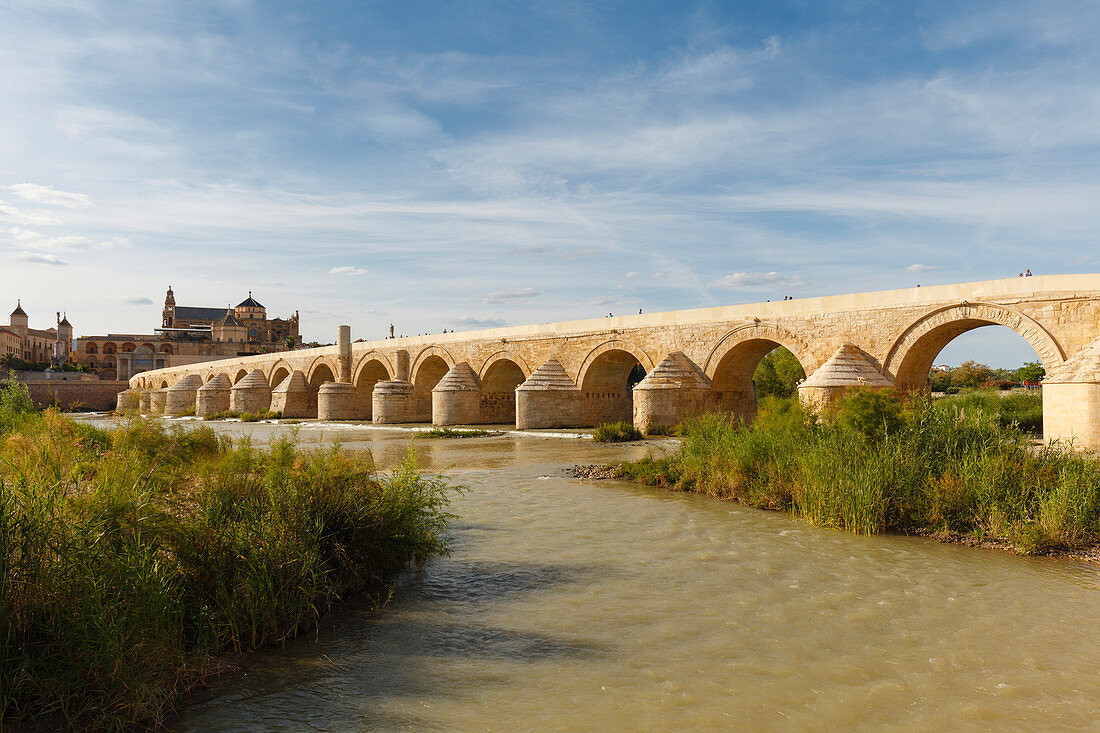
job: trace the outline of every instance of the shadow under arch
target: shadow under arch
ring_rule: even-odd
[[[793,354],[808,376],[817,365],[807,344],[790,331],[768,323],[754,323],[733,329],[720,339],[708,356],[703,368],[704,373],[711,382],[711,400],[716,410],[729,413],[746,421],[752,421],[757,409],[757,395],[753,375],[763,358],[778,347],[784,347]]]
[[[273,389],[283,382],[294,370],[289,363],[282,359],[280,359],[273,364],[268,373],[268,380],[269,386]]]
[[[373,415],[373,391],[376,384],[381,381],[390,381],[393,376],[392,366],[387,358],[379,352],[371,351],[364,355],[357,363],[353,371],[352,382],[355,388],[354,399],[354,415],[356,419],[371,420]]]
[[[602,423],[633,420],[633,386],[655,366],[652,358],[642,349],[632,342],[620,339],[614,339],[599,344],[587,354],[578,371],[577,383],[583,394],[582,418],[585,423],[595,425]]]
[[[418,354],[410,370],[410,376],[413,388],[412,399],[411,422],[432,422],[432,390],[454,364],[454,358],[444,349],[437,346],[429,346]]]
[[[896,388],[900,391],[926,390],[928,374],[936,358],[945,346],[958,336],[977,328],[994,325],[1004,326],[1015,332],[1032,346],[1043,365],[1048,371],[1065,361],[1065,352],[1055,338],[1035,320],[1006,306],[984,303],[965,303],[938,308],[916,320],[895,340],[883,362],[884,372],[894,378]]]
[[[487,424],[516,424],[516,390],[531,374],[530,368],[522,357],[510,351],[502,350],[493,354],[485,360],[479,372],[479,377],[482,388],[480,399],[480,408],[481,422]]]

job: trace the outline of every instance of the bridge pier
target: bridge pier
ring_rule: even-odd
[[[140,414],[148,414],[151,412],[152,398],[152,390],[140,390],[138,398],[138,409]]]
[[[516,388],[516,429],[559,428],[583,427],[583,393],[570,378],[558,360],[552,357],[532,373],[530,377]]]
[[[705,413],[710,409],[712,402],[710,382],[697,366],[681,352],[674,352],[663,359],[633,388],[633,424],[645,434],[658,427],[669,427],[677,424],[688,418]]]
[[[197,375],[191,374],[185,376],[179,380],[167,390],[164,411],[165,415],[177,416],[195,408],[197,391],[202,385],[202,379]]]
[[[407,381],[394,379],[390,381],[380,381],[376,383],[372,395],[372,423],[377,424],[395,424],[412,422],[413,385]]]
[[[161,388],[151,392],[150,414],[163,414],[165,410],[168,388]]]
[[[317,417],[321,420],[352,420],[357,418],[355,406],[355,390],[352,384],[344,382],[324,382],[318,390],[318,406]]]
[[[852,389],[861,387],[890,388],[894,386],[894,382],[882,373],[868,354],[851,343],[847,343],[842,346],[820,367],[798,386],[798,395],[801,403],[819,411],[824,411],[833,405],[843,394]]]
[[[452,425],[466,425],[479,424],[481,420],[481,385],[468,363],[460,362],[453,365],[432,390],[432,424],[441,426]]]
[[[212,379],[200,387],[196,393],[196,416],[203,417],[208,417],[220,412],[227,412],[230,407],[230,393],[232,385],[226,375],[219,373]]]
[[[140,391],[130,388],[119,393],[116,397],[116,413],[122,413],[140,409]]]
[[[1049,443],[1055,441],[1071,442],[1075,448],[1100,452],[1100,339],[1096,339],[1060,365],[1049,370],[1042,383],[1044,440]]]
[[[294,370],[278,385],[272,391],[270,408],[271,412],[280,412],[284,418],[303,418],[310,417],[310,402],[309,385],[303,372],[299,370]]]
[[[250,372],[230,389],[230,411],[237,413],[244,413],[261,414],[269,409],[271,398],[271,391],[264,375],[259,369],[255,369]]]

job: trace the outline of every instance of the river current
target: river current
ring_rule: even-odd
[[[381,616],[353,603],[336,611],[319,631],[249,658],[242,671],[223,676],[188,702],[171,728],[180,731],[369,731],[380,730],[513,731],[827,730],[1096,729],[1100,701],[1100,567],[1072,560],[1022,557],[901,536],[864,537],[810,526],[783,514],[611,480],[577,480],[562,473],[564,467],[641,457],[648,445],[605,446],[574,438],[506,437],[415,440],[422,463],[469,488],[453,499],[453,553],[409,574]],[[339,440],[350,449],[369,449],[383,468],[402,459],[410,434],[349,427],[311,425],[300,428],[302,442]],[[252,432],[259,441],[284,427],[227,425],[218,429]]]

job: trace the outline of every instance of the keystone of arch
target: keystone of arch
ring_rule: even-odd
[[[531,376],[532,371],[525,360],[519,355],[511,351],[505,350],[501,350],[490,355],[483,363],[478,372],[479,379],[483,380],[491,367],[501,361],[510,361],[519,367],[525,379]]]
[[[588,372],[601,355],[610,351],[622,351],[632,354],[648,373],[654,366],[654,362],[648,354],[634,343],[624,340],[614,339],[602,343],[588,352],[581,364],[575,383],[583,389]]]
[[[790,331],[769,323],[753,323],[734,328],[721,338],[709,354],[703,367],[703,371],[709,379],[714,380],[719,366],[725,356],[743,343],[756,340],[764,340],[773,342],[786,348],[792,352],[808,375],[819,365],[813,359],[811,351],[804,341]]]
[[[372,361],[378,361],[383,367],[387,374],[387,380],[392,380],[395,373],[393,366],[389,359],[383,354],[376,350],[371,350],[358,359],[352,373],[352,383],[357,384],[360,376],[365,367]]]
[[[1002,325],[1012,330],[1027,341],[1037,353],[1044,367],[1048,370],[1065,361],[1065,352],[1055,338],[1039,323],[1025,314],[1002,305],[987,303],[964,303],[942,307],[931,311],[915,321],[895,340],[883,362],[883,372],[896,379],[898,371],[907,360],[914,346],[938,328],[960,321],[983,321],[989,324]]]

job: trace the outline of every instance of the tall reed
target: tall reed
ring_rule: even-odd
[[[929,532],[1002,540],[1027,553],[1085,547],[1100,541],[1100,464],[1063,446],[1034,447],[1011,412],[1032,410],[1030,395],[1016,407],[1004,407],[1008,398],[995,397],[995,404],[981,396],[935,401],[919,398],[905,403],[891,393],[865,390],[851,393],[824,417],[805,410],[794,400],[768,400],[748,426],[725,415],[707,415],[685,423],[680,453],[621,465],[620,475],[647,483],[701,492],[763,508],[791,511],[811,523],[870,534],[884,531]]]
[[[217,435],[209,427],[165,429],[158,423],[135,418],[111,433],[76,423],[50,410],[43,414],[19,410],[0,417],[0,729],[24,725],[81,728],[116,728],[161,722],[181,696],[200,680],[218,655],[251,650],[281,641],[315,624],[329,606],[358,592],[380,592],[405,567],[447,550],[448,484],[420,470],[413,452],[392,473],[378,473],[368,455],[333,450],[305,452],[287,438],[263,448]]]

